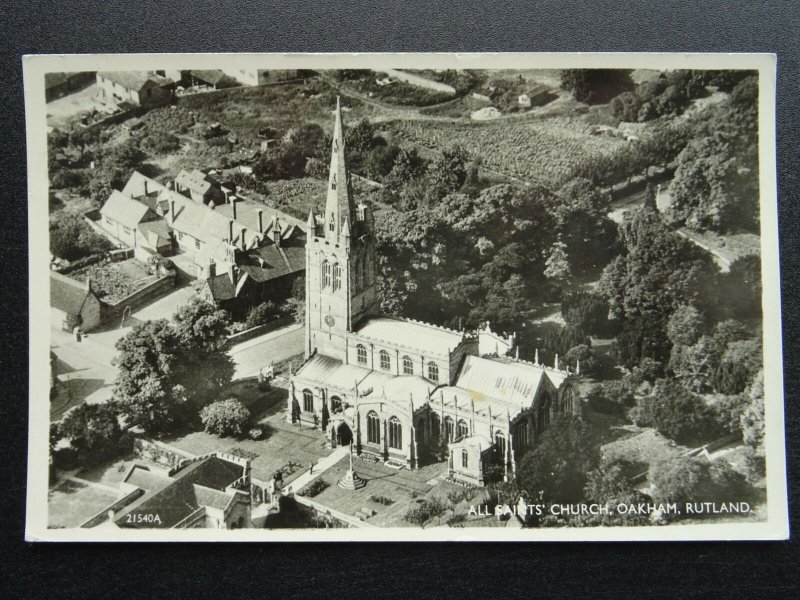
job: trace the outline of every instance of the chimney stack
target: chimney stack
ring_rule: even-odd
[[[274,218],[272,230],[271,231],[273,243],[274,243],[276,247],[280,247],[281,241],[281,229],[279,224],[276,218]]]
[[[259,208],[257,210],[258,228],[258,232],[262,234],[263,234],[264,231],[263,226],[263,210]]]
[[[240,244],[242,251],[246,250],[246,228],[242,227],[240,237]]]
[[[175,216],[175,200],[173,199],[171,200],[170,201],[170,222],[174,224]]]
[[[231,195],[233,196],[230,196],[230,202],[232,206],[232,210],[233,220],[237,219],[237,210],[236,203],[237,205],[237,200],[236,196]]]
[[[234,240],[233,230],[234,228],[234,224],[233,220],[229,220],[229,244],[233,246]]]

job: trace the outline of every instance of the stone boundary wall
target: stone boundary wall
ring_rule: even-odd
[[[226,337],[230,345],[236,345],[244,342],[269,332],[291,325],[294,321],[293,316],[287,316],[276,319],[268,324],[257,326]]]
[[[134,452],[138,457],[156,464],[173,468],[177,466],[182,461],[187,460],[186,456],[160,445],[143,438],[136,438],[133,445]]]
[[[132,311],[162,295],[168,290],[173,288],[175,284],[175,276],[165,276],[123,298],[117,302],[112,304],[108,303],[103,303],[103,319],[121,316],[126,307],[130,307]]]
[[[92,528],[97,526],[109,519],[109,512],[116,512],[135,501],[145,493],[144,489],[138,488],[132,491],[109,506],[103,509],[80,525],[81,528]]]
[[[362,528],[373,527],[367,523],[362,521],[355,517],[347,515],[337,510],[325,506],[319,503],[309,499],[295,494],[294,498],[298,505],[309,509],[322,516],[329,516],[351,527]]]
[[[138,106],[122,112],[113,114],[93,122],[84,126],[88,129],[121,123],[129,119],[143,115],[149,110],[149,107],[144,107]]]

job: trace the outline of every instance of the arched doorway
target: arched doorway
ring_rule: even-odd
[[[337,446],[345,446],[350,444],[353,440],[353,436],[352,431],[346,423],[342,422],[337,428]]]

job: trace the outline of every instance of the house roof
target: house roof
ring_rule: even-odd
[[[213,186],[208,176],[198,169],[195,169],[190,172],[182,169],[175,180],[175,184],[187,189],[204,194]]]
[[[73,279],[54,271],[50,271],[50,301],[51,307],[55,308],[65,313],[76,316],[80,314],[87,297],[92,293],[88,284]]]
[[[190,75],[200,80],[213,85],[217,84],[228,77],[222,70],[191,70]]]
[[[51,73],[45,73],[45,88],[48,89],[61,85],[68,82],[69,78],[66,73],[56,72]]]
[[[133,198],[142,202],[152,209],[156,209],[159,203],[170,198],[173,193],[169,188],[155,180],[144,175],[138,171],[134,171],[126,183],[121,193],[125,196]]]
[[[155,514],[159,516],[160,523],[144,522],[141,526],[164,528],[172,528],[201,508],[210,507],[224,510],[233,498],[224,490],[244,474],[244,468],[240,465],[221,459],[215,456],[211,456],[192,463],[168,477],[145,473],[143,469],[133,469],[124,482],[133,485],[141,484],[146,493],[114,515],[114,522],[121,527],[128,526],[127,514]]]
[[[206,283],[213,298],[218,302],[232,299],[236,297],[236,287],[231,280],[229,275],[226,272],[206,279]]]
[[[114,190],[100,211],[102,215],[118,222],[130,228],[136,228],[140,222],[157,217],[147,205],[143,203],[126,196],[120,192]]]
[[[383,342],[388,346],[403,346],[420,349],[434,353],[440,356],[447,355],[463,341],[463,333],[420,322],[404,319],[384,317],[378,317],[370,319],[357,330],[356,335],[368,337]]]
[[[164,221],[159,219],[157,220],[144,222],[139,224],[138,228],[142,233],[150,246],[154,248],[169,242],[170,238],[170,232],[168,224]]]
[[[162,87],[173,83],[172,80],[150,72],[144,71],[108,71],[104,72],[98,72],[97,75],[102,78],[107,79],[122,86],[127,89],[135,91],[139,91],[148,83],[155,84]]]
[[[279,247],[272,243],[248,251],[241,260],[236,262],[241,270],[246,273],[255,281],[259,283],[275,279],[290,274],[305,270],[305,254],[304,241],[296,237],[282,242]]]

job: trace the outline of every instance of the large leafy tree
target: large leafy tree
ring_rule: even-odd
[[[571,92],[576,100],[590,104],[597,104],[607,102],[619,94],[632,89],[634,85],[629,70],[613,69],[564,69],[561,75],[561,88]]]
[[[527,452],[523,457],[518,470],[517,477],[520,486],[534,496],[541,492],[543,499],[554,502],[574,502],[582,499],[588,472],[598,464],[598,454],[591,440],[589,427],[577,417],[561,417],[555,421],[541,437],[535,448]]]
[[[58,437],[67,439],[73,449],[77,451],[78,459],[82,462],[99,462],[115,456],[125,449],[122,443],[123,434],[118,417],[119,412],[116,406],[110,403],[102,404],[88,404],[84,403],[67,412],[57,427]]]
[[[214,402],[203,408],[200,414],[201,420],[207,432],[223,436],[242,436],[251,423],[252,416],[250,412],[242,402],[235,398],[230,398]]]

